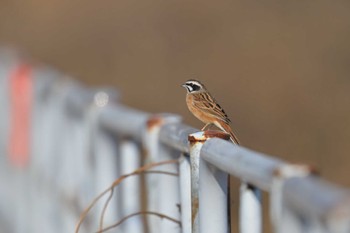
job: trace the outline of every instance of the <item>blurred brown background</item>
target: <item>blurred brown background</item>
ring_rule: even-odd
[[[200,128],[202,124],[190,115],[185,105],[185,91],[180,85],[190,77],[202,80],[231,117],[236,132],[245,146],[295,162],[304,162],[317,166],[326,179],[350,186],[350,142],[350,63],[350,1],[260,1],[256,0],[246,1],[222,0],[218,1],[170,0],[166,1],[154,0],[141,1],[131,0],[103,1],[34,0],[28,1],[0,0],[0,41],[2,45],[11,45],[19,48],[39,60],[52,65],[92,85],[111,85],[121,90],[123,103],[150,112],[171,112],[183,115],[185,122]]]

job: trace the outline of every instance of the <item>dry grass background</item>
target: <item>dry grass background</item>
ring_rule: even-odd
[[[186,122],[197,127],[203,126],[187,112],[184,100],[186,91],[179,86],[188,78],[198,78],[204,82],[232,119],[235,130],[245,146],[295,162],[309,163],[319,168],[323,176],[332,181],[350,186],[350,107],[350,24],[350,1],[256,1],[221,0],[217,1],[171,0],[166,1],[156,0],[139,1],[135,0],[96,1],[86,0],[29,0],[0,0],[0,44],[17,46],[37,59],[50,64],[92,85],[110,85],[118,88],[122,94],[122,103],[151,112],[171,112],[183,115]]]

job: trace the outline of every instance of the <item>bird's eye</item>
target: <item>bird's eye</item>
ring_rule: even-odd
[[[199,91],[200,90],[200,86],[195,84],[191,84],[191,86],[194,92],[195,91]]]
[[[187,88],[189,92],[192,92],[193,91],[193,87],[190,85],[186,85]]]

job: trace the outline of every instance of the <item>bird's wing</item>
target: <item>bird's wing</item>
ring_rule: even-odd
[[[231,122],[224,110],[208,92],[204,92],[196,94],[195,93],[193,100],[193,105],[197,108],[202,111],[204,111],[208,114],[228,124]]]

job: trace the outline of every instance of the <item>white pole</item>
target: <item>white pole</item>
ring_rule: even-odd
[[[214,232],[221,233],[229,233],[229,228],[228,207],[229,209],[228,200],[228,174],[216,168],[208,163],[204,160],[200,158],[200,163],[199,174],[200,178],[199,183],[199,215],[200,233],[210,233]]]
[[[184,155],[182,155],[179,160],[179,168],[180,187],[181,209],[181,217],[182,229],[182,233],[191,233],[191,177],[190,164],[189,157]]]
[[[262,232],[262,212],[261,195],[261,191],[252,186],[244,182],[241,184],[240,191],[240,215],[239,224],[241,233],[258,233]]]
[[[147,208],[148,211],[156,212],[178,220],[180,220],[180,211],[179,206],[180,202],[179,183],[178,177],[171,176],[163,174],[146,174],[146,188],[148,193]],[[161,127],[167,124],[176,123],[180,122],[181,118],[175,115],[158,115],[156,116],[150,117],[146,124],[145,131],[143,136],[144,152],[144,159],[146,164],[151,163],[174,159],[178,158],[180,153],[161,143],[160,141],[159,134]],[[176,233],[180,232],[180,228],[176,223],[153,216],[148,216],[147,219],[149,226],[149,233],[156,233],[163,232],[172,233]],[[164,171],[169,172],[178,173],[178,164],[169,164],[154,168],[152,170]]]
[[[122,204],[121,208],[123,217],[137,212],[141,211],[141,199],[140,180],[139,176],[135,176],[131,177],[128,177],[125,181],[121,183],[120,191],[122,199]],[[131,141],[122,141],[120,145],[120,153],[119,157],[120,167],[120,171],[121,175],[127,174],[132,172],[139,168],[141,164],[140,159],[141,158],[140,154],[139,149],[136,143]],[[141,216],[134,216],[126,221],[122,226],[123,232],[143,232],[143,222]]]

